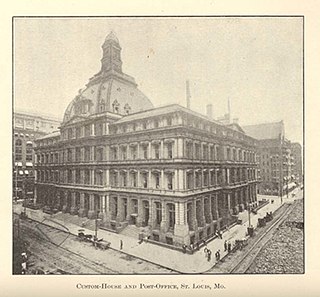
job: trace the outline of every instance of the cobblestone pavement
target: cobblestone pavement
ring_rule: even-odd
[[[267,273],[272,274],[291,273],[295,274],[304,272],[304,255],[303,206],[303,199],[294,200],[294,209],[280,227],[278,231],[275,235],[260,252],[253,263],[250,267],[247,273]]]

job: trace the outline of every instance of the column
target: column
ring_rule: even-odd
[[[71,205],[70,214],[74,215],[77,214],[78,210],[77,212],[76,203],[76,194],[75,192],[71,192]]]
[[[192,203],[191,220],[192,228],[195,232],[198,228],[197,214],[196,209],[196,202],[195,198],[193,198]]]
[[[165,180],[164,171],[165,170],[161,169],[161,189],[165,189]]]
[[[99,218],[103,220],[105,213],[105,196],[103,195],[99,195],[100,203]]]
[[[38,200],[37,193],[37,186],[35,186],[34,189],[34,201],[33,202],[35,206],[37,203],[37,198]]]
[[[95,160],[94,151],[95,153],[95,148],[96,147],[92,146],[90,148],[90,161],[94,161]]]
[[[105,210],[103,218],[103,222],[104,222],[106,226],[110,227],[111,216],[110,207],[110,198],[109,194],[107,194],[104,196],[105,204]]]
[[[200,197],[200,222],[197,222],[200,224],[198,225],[205,226],[205,222],[204,207],[205,206],[204,203],[204,197]]]
[[[108,136],[109,132],[109,123],[108,122],[104,124],[106,125],[105,128],[105,134],[107,134]]]
[[[132,200],[129,196],[127,199],[127,211],[126,222],[127,220],[129,224],[130,223],[132,210]]]
[[[110,171],[111,170],[107,169],[105,171],[105,178],[104,185],[107,187],[111,186],[110,185]]]
[[[152,157],[152,147],[151,142],[148,142],[148,159],[151,159]]]
[[[149,218],[148,225],[151,229],[151,231],[154,227],[155,223],[155,209],[153,200],[150,197],[149,199]]]
[[[91,169],[90,172],[90,185],[94,185],[94,176],[95,172],[94,169]]]
[[[136,221],[136,225],[137,227],[141,227],[142,226],[143,218],[143,208],[142,199],[140,198],[138,198],[138,215]]]
[[[178,176],[178,180],[177,189],[182,190],[184,189],[184,171],[183,169],[179,169],[178,171],[177,169]]]
[[[152,181],[151,176],[152,178],[151,174],[152,174],[151,170],[148,170],[148,187],[146,188],[151,188],[152,187],[151,182]]]
[[[210,195],[207,199],[208,203],[207,204],[206,213],[207,211],[207,217],[210,225],[211,222],[212,224],[213,219],[211,210],[212,208],[212,204],[211,197]]]
[[[85,149],[82,147],[80,150],[80,161],[83,162],[84,160],[84,153]]]
[[[164,159],[165,158],[164,145],[164,140],[162,139],[160,143],[160,159]]]
[[[81,217],[85,217],[87,214],[88,209],[87,211],[85,208],[85,195],[84,193],[80,193],[80,203],[79,216]]]
[[[180,202],[176,202],[175,205],[175,215],[174,236],[174,244],[180,246],[184,244],[188,245],[190,244],[189,231],[189,227],[187,223],[186,216],[186,203]]]
[[[174,174],[174,183],[173,188],[174,190],[178,190],[178,183],[179,185],[178,180],[178,169],[175,169]]]
[[[95,209],[94,198],[94,194],[90,194],[89,197],[89,205],[88,218],[90,219],[94,219],[95,217]]]
[[[177,145],[178,146],[177,149],[177,158],[183,158],[183,140],[182,138],[178,138]]]
[[[234,205],[233,214],[236,215],[239,213],[239,196],[238,198],[239,193],[238,191],[234,191]]]
[[[229,168],[225,169],[227,170],[227,177],[226,175],[227,179],[227,184],[230,184],[230,169]]]
[[[137,170],[137,187],[140,188],[141,188],[140,179],[140,170]]]
[[[123,219],[124,213],[124,208],[123,197],[122,199],[119,195],[118,198],[118,210],[116,218],[117,223],[118,222],[122,222],[124,218]]]
[[[91,136],[94,136],[95,134],[94,123],[92,123],[91,126]]]
[[[163,241],[165,241],[165,233],[166,233],[168,228],[167,223],[167,209],[166,204],[163,200],[161,203],[162,211],[162,217],[160,226],[160,230],[161,234],[160,235],[160,239]]]
[[[63,212],[67,212],[67,203],[68,195],[67,191],[64,191],[63,194],[63,206],[62,210]]]

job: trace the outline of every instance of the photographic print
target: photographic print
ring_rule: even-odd
[[[304,274],[304,124],[303,119],[304,97],[303,88],[304,18],[300,16],[267,16],[51,17],[17,17],[12,18],[13,41],[12,208],[13,212],[12,233],[13,242],[12,275],[88,275],[269,274]]]

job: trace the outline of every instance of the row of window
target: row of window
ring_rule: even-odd
[[[174,182],[174,172],[164,172],[162,175],[160,171],[129,171],[110,171],[110,185],[114,187],[131,187],[163,189],[173,190]],[[253,180],[256,176],[255,169],[230,169],[229,179],[223,175],[221,170],[202,171],[200,170],[188,170],[185,172],[186,182],[186,188],[189,189],[212,186],[219,186],[223,184],[232,184],[249,180]],[[44,171],[38,170],[37,181],[42,182],[69,183],[74,184],[101,185],[101,186],[106,184],[106,176],[103,170],[92,170],[86,169],[82,170],[78,169],[74,170],[59,171]]]
[[[155,159],[170,159],[174,158],[175,145],[173,141],[168,142],[160,142],[123,145],[112,146],[110,147],[109,156],[107,156],[107,149],[103,146],[91,146],[71,148],[58,152],[53,153],[39,154],[37,156],[37,162],[42,164],[49,163],[85,162],[94,161],[117,160]],[[201,144],[196,142],[186,141],[185,151],[182,158],[186,157],[187,159],[220,160],[224,160],[242,162],[254,162],[255,158],[255,153],[253,152],[237,149],[226,148],[225,154],[223,154],[223,147],[211,144]],[[230,154],[232,150],[233,155]]]

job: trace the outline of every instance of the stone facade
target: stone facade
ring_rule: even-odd
[[[101,227],[120,232],[129,225],[146,228],[152,240],[180,247],[213,237],[216,230],[223,228],[235,222],[238,213],[248,208],[248,205],[257,206],[257,181],[256,140],[246,135],[239,125],[226,126],[207,117],[176,104],[155,108],[150,108],[148,99],[141,95],[135,102],[130,96],[130,105],[124,97],[117,101],[117,95],[112,95],[112,86],[105,108],[99,109],[97,103],[103,101],[105,97],[88,99],[83,94],[71,103],[67,109],[59,134],[50,135],[36,140],[36,175],[37,203],[89,219],[101,218]],[[119,53],[115,64],[102,58],[102,71],[87,85],[91,88],[96,82],[102,85],[110,79],[124,82],[126,77],[122,72]],[[118,40],[113,34],[104,44],[104,55],[111,53],[105,49],[107,44],[117,44]],[[124,83],[119,92],[128,93]],[[117,104],[111,107],[110,103],[116,100]],[[133,84],[128,83],[129,88],[133,89]]]

